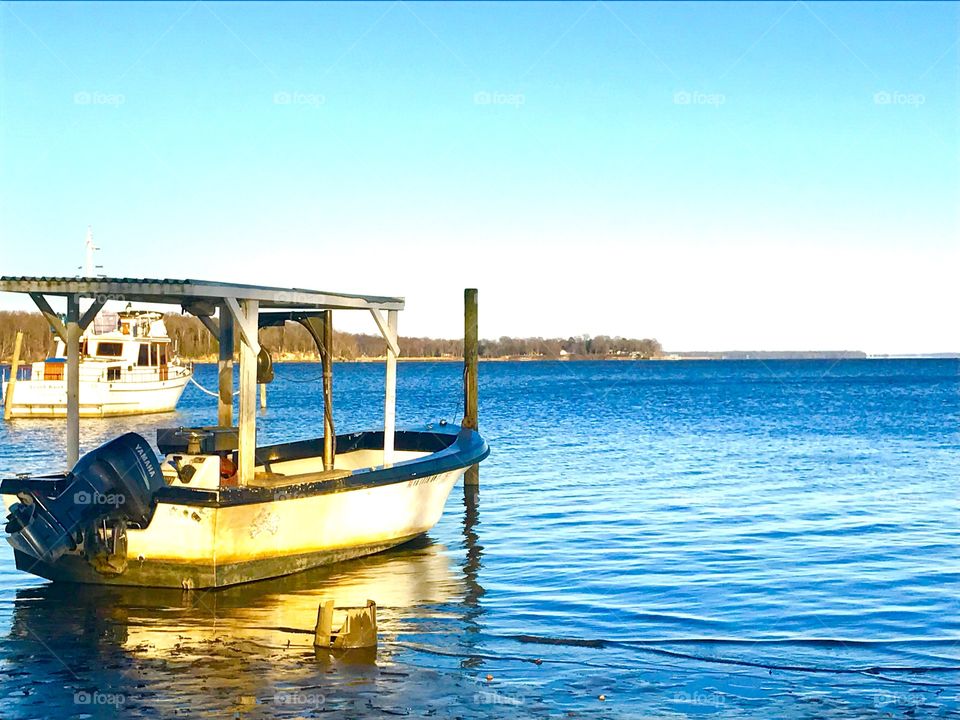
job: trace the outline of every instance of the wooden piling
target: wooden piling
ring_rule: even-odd
[[[461,425],[466,428],[478,430],[478,365],[479,345],[478,322],[478,291],[474,288],[464,289],[464,416]],[[464,486],[479,486],[479,467],[475,465],[467,469],[464,476]]]
[[[234,321],[231,313],[225,304],[220,307],[219,318],[219,333],[218,337],[219,345],[218,370],[219,385],[218,402],[218,426],[227,428],[233,426],[233,382],[234,350],[235,343],[234,334]]]
[[[20,356],[23,334],[21,330],[16,333],[13,355],[11,363],[11,373],[4,398],[4,420],[9,420],[11,416],[13,407],[13,395],[16,383],[20,360]]]
[[[324,427],[323,464],[325,472],[333,470],[335,465],[336,443],[335,429],[333,418],[333,381],[332,377],[333,347],[333,336],[332,311],[328,310],[322,314],[322,342],[320,346],[324,408]]]
[[[256,422],[256,375],[259,347],[257,332],[258,324],[259,302],[255,300],[240,300],[239,305],[240,313],[235,314],[234,320],[241,323],[240,364],[239,384],[240,388],[238,414],[239,421],[238,446],[238,481],[241,486],[253,484],[255,476]]]
[[[267,401],[266,384],[262,382],[259,386],[259,393],[260,409],[266,409],[267,405]]]
[[[326,650],[353,650],[365,648],[375,648],[377,644],[377,609],[375,601],[367,599],[365,607],[340,608],[346,611],[343,626],[338,630],[333,629],[334,600],[330,599],[321,602],[318,609],[318,615],[314,633],[314,647]]]
[[[67,468],[73,468],[79,460],[79,393],[80,339],[81,333],[79,307],[79,297],[75,295],[67,295],[66,349],[67,353],[66,382],[67,406]]]
[[[478,295],[477,289],[464,289],[464,416],[461,426],[476,430],[478,426]]]
[[[320,603],[318,610],[317,622],[315,628],[315,634],[314,645],[320,647],[329,649],[331,645],[333,633],[332,625],[334,608],[334,601],[330,599]]]
[[[388,467],[392,465],[394,460],[395,434],[397,354],[389,342],[386,353],[385,395],[384,414],[384,449],[383,464]],[[397,339],[398,319],[398,312],[390,309],[387,314],[387,325],[389,334],[392,338]]]

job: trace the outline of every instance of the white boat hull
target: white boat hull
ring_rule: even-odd
[[[385,550],[428,532],[438,521],[451,490],[464,471],[458,470],[372,488],[307,497],[286,496],[278,490],[276,501],[228,507],[206,507],[160,502],[152,521],[145,530],[128,530],[127,571],[114,577],[96,572],[80,554],[67,554],[51,565],[26,556],[17,558],[22,568],[54,580],[105,584],[192,588],[219,587],[284,575]]]
[[[193,589],[222,587],[280,576],[381,551],[406,542],[430,530],[439,520],[451,490],[469,467],[485,458],[490,449],[475,431],[450,426],[424,431],[399,431],[392,463],[384,464],[381,433],[357,433],[339,437],[335,469],[323,470],[322,459],[313,453],[323,438],[258,449],[257,484],[246,486],[222,484],[220,456],[170,453],[180,467],[196,470],[188,477],[168,462],[163,465],[161,487],[154,491],[155,510],[125,529],[125,544],[112,550],[108,566],[93,560],[100,552],[95,543],[84,550],[88,535],[56,555],[47,551],[67,536],[47,533],[44,528],[66,521],[70,512],[90,508],[91,496],[79,479],[124,466],[114,454],[90,455],[99,470],[92,470],[86,457],[69,476],[7,479],[2,482],[3,497],[18,520],[7,522],[18,568],[55,581]],[[31,494],[37,509],[25,521],[12,505]],[[147,441],[130,432],[114,441],[141,452]],[[78,526],[63,525],[74,536]],[[57,482],[75,483],[62,488]],[[19,523],[22,531],[9,529]]]
[[[80,418],[96,418],[169,412],[174,410],[191,376],[188,370],[166,380],[156,380],[112,382],[99,380],[93,381],[80,380]],[[16,418],[64,418],[67,414],[67,402],[66,383],[62,380],[19,380],[13,386],[11,417]],[[9,382],[3,384],[4,399],[8,391]]]

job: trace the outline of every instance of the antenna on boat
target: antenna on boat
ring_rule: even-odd
[[[93,238],[92,226],[88,226],[85,243],[86,253],[85,266],[77,269],[84,269],[84,277],[98,277],[97,269],[102,269],[103,265],[94,265],[94,252],[101,249],[94,245]]]

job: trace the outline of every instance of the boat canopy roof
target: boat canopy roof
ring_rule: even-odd
[[[176,279],[2,276],[0,280],[0,291],[60,296],[77,296],[112,299],[135,302],[171,304],[186,306],[216,302],[228,299],[258,301],[261,308],[286,309],[310,309],[403,310],[404,298],[338,293],[298,288],[283,288],[191,279]]]
[[[332,375],[333,329],[331,315],[334,310],[368,310],[386,342],[386,374],[384,412],[384,465],[392,464],[395,421],[396,361],[399,351],[396,319],[405,302],[402,298],[335,293],[297,288],[282,288],[201,280],[86,277],[46,277],[0,276],[0,291],[29,294],[58,337],[65,343],[67,356],[67,465],[72,468],[79,459],[79,374],[80,336],[108,301],[173,304],[198,317],[204,326],[218,338],[221,368],[219,372],[218,427],[233,427],[233,370],[223,370],[234,363],[234,328],[239,332],[240,384],[238,422],[238,480],[241,485],[253,483],[255,475],[257,369],[262,348],[258,339],[259,328],[294,321],[304,324],[317,344],[324,366],[324,436],[333,444]],[[67,313],[63,318],[52,310],[46,296],[61,296],[67,299]],[[335,451],[324,442],[324,467],[332,470]],[[80,299],[93,298],[92,304],[81,313]],[[218,312],[219,322],[212,317]]]

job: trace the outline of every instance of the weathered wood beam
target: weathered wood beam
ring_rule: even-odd
[[[220,332],[220,323],[214,318],[208,315],[197,315],[196,317],[213,336],[219,338]]]
[[[323,463],[325,472],[335,470],[336,443],[336,436],[333,417],[333,334],[332,311],[325,311],[322,318],[322,344],[320,348],[323,380],[324,412],[324,430]]]
[[[14,350],[11,362],[11,374],[6,389],[4,397],[4,420],[8,420],[11,418],[13,406],[13,398],[19,369],[20,357],[23,335],[23,331],[17,331],[15,338]]]
[[[257,330],[258,301],[254,300],[242,300],[234,311],[231,307],[236,326],[241,329],[240,357],[239,418],[238,481],[240,485],[251,485],[255,479],[256,417],[257,384],[256,380],[257,358],[260,349],[256,334]],[[225,302],[230,303],[232,299],[228,298]]]
[[[321,359],[322,373],[324,432],[323,457],[324,471],[333,470],[335,465],[336,447],[336,435],[333,417],[333,336],[332,311],[324,311],[319,313],[307,313],[297,316],[297,321],[307,329],[314,341]]]
[[[218,427],[233,427],[233,383],[234,349],[235,340],[232,314],[225,306],[221,306],[220,317],[217,334],[219,346],[218,355]]]
[[[478,289],[464,289],[464,416],[461,426],[475,430],[478,430],[478,361],[479,345],[478,322]],[[466,469],[464,476],[464,489],[471,488],[478,489],[479,483],[479,465],[474,465]]]
[[[95,298],[93,304],[85,311],[80,319],[79,324],[82,332],[86,329],[95,318],[105,304],[107,298]]]
[[[47,321],[54,333],[65,343],[67,342],[67,333],[64,325],[60,318],[52,309],[44,296],[39,293],[28,293]]]
[[[461,426],[476,430],[478,425],[478,294],[476,289],[464,289],[464,416]]]
[[[237,300],[255,300],[263,308],[309,309],[404,309],[403,298],[346,294],[294,288],[290,289],[196,280],[133,279],[105,278],[92,279],[27,277],[1,277],[0,291],[66,296],[72,294],[89,297],[99,295],[122,296],[131,302],[178,304],[211,301],[214,305],[226,298]]]
[[[257,317],[259,305],[256,300],[239,301],[231,297],[226,297],[223,301],[233,317],[235,328],[240,332],[241,340],[253,350],[255,356],[259,354],[260,348],[258,337],[259,326]],[[254,307],[252,318],[248,317],[239,304],[246,302],[246,307]]]
[[[384,407],[384,455],[383,462],[385,466],[393,465],[394,457],[395,432],[396,384],[396,377],[398,349],[395,341],[397,336],[398,314],[397,310],[389,310],[387,318],[387,331],[383,334],[388,340],[386,359],[385,400]],[[390,343],[389,338],[394,338],[394,343]]]
[[[66,348],[67,352],[66,382],[67,396],[67,462],[68,468],[72,468],[79,460],[79,367],[80,339],[81,333],[79,311],[79,296],[70,294],[67,298]]]
[[[395,323],[392,331],[389,326],[389,322],[385,320],[380,310],[373,308],[370,311],[382,335],[386,341],[390,350],[397,357],[400,353]],[[389,310],[388,313],[396,313],[396,310]]]

